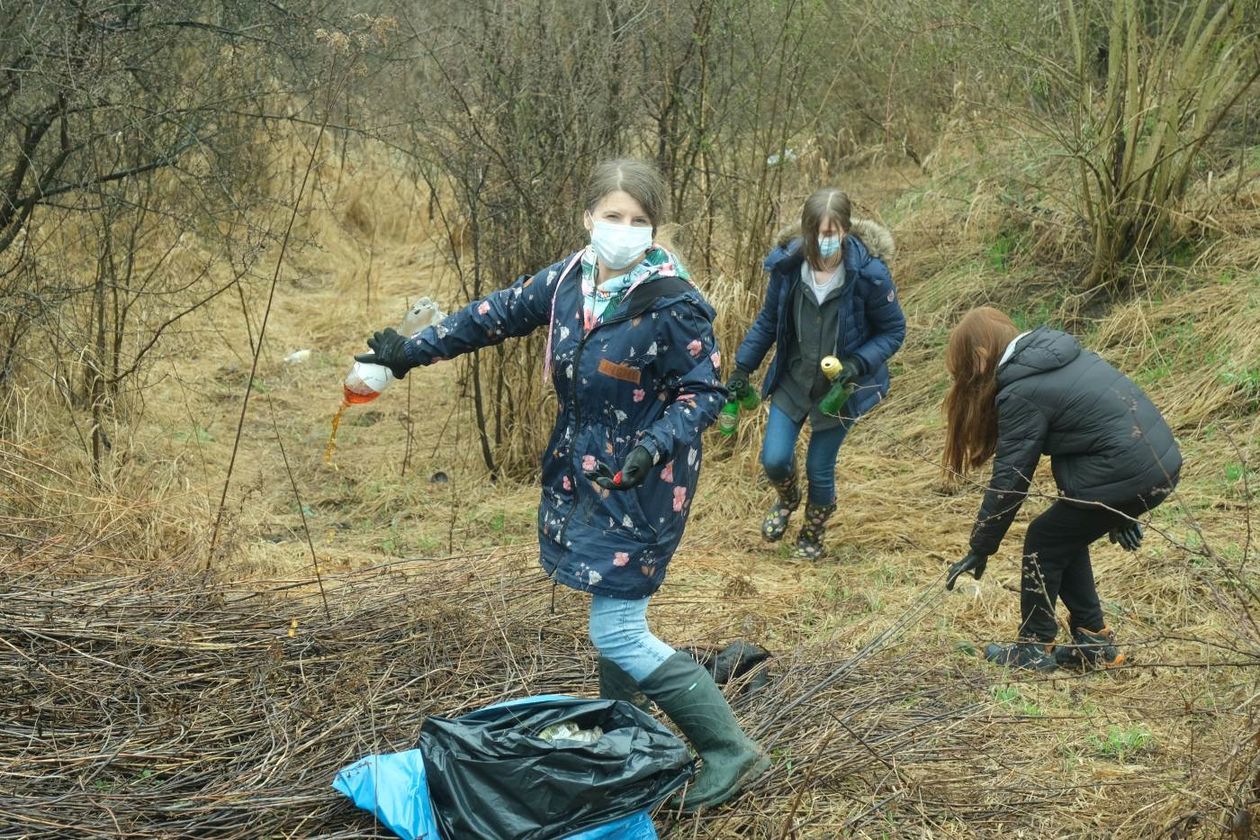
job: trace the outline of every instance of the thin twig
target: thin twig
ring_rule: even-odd
[[[250,372],[247,380],[227,471],[213,526],[205,567],[206,572],[211,571],[226,505],[226,500],[238,453],[245,420],[272,307],[279,276],[290,238],[327,125],[329,109],[325,109],[325,118],[314,143],[285,229],[271,280],[267,302],[259,329],[257,343],[253,352]]]
[[[309,525],[305,511],[305,506],[286,452],[279,429],[273,402],[269,397],[267,401],[269,407],[273,430],[298,509],[302,524],[304,534],[311,556],[313,571],[323,605],[326,619],[331,623],[331,617],[327,598]]]

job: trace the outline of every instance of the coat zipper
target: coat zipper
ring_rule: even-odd
[[[573,468],[573,448],[580,433],[582,424],[580,403],[578,395],[578,383],[580,376],[580,365],[582,354],[589,339],[602,324],[596,323],[591,330],[587,331],[579,341],[572,361],[573,369],[573,375],[571,379],[571,399],[574,415],[574,438],[570,445],[569,461],[574,491],[574,501],[557,534],[557,541],[564,548],[564,538],[571,521],[579,505],[578,495],[579,481],[585,479],[584,475],[580,480]]]
[[[627,315],[618,315],[608,321],[597,322],[580,340],[572,361],[574,374],[571,380],[571,399],[574,411],[574,420],[575,440],[581,426],[581,411],[578,396],[578,383],[580,372],[580,361],[587,342],[597,329],[625,321],[630,320],[631,316]],[[572,518],[578,507],[577,495],[579,486],[577,475],[570,473],[573,479],[574,495],[574,502],[557,534],[557,542],[564,546],[563,540]],[[572,471],[572,456],[574,452],[570,451],[570,468]],[[645,310],[641,315],[645,315],[649,310]]]
[[[776,343],[775,350],[777,356],[779,343],[783,341],[788,331],[784,316],[791,311],[792,286],[790,284],[785,291],[784,298],[780,306],[780,313],[776,330]],[[840,318],[834,348],[835,355],[840,356],[843,351],[840,345],[845,317],[844,307],[841,306]],[[856,281],[850,282],[848,266],[843,256],[840,265],[846,271],[845,285],[850,287],[842,293],[842,297],[851,295]],[[776,372],[775,381],[769,384],[768,389],[772,394],[779,381],[785,373],[786,364],[781,364]],[[798,283],[800,279],[798,270],[796,279]]]

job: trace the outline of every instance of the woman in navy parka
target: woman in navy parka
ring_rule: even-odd
[[[583,224],[591,234],[590,246],[469,306],[409,338],[384,329],[367,342],[374,352],[356,358],[389,366],[396,375],[540,329],[549,330],[545,365],[558,395],[558,417],[542,460],[542,496],[538,517],[541,565],[554,580],[592,595],[589,633],[599,653],[600,696],[637,702],[655,701],[691,741],[704,763],[681,804],[688,810],[723,803],[769,764],[757,745],[745,736],[709,672],[650,633],[646,621],[647,600],[661,586],[669,562],[683,534],[701,464],[701,432],[714,421],[727,396],[719,377],[720,358],[712,328],[713,312],[675,255],[653,243],[666,192],[659,175],[647,162],[617,159],[597,166],[588,190]]]
[[[749,388],[749,378],[773,346],[776,352],[761,391],[772,402],[761,457],[765,474],[779,495],[762,522],[762,537],[771,542],[781,539],[802,499],[795,466],[795,448],[806,419],[812,427],[806,459],[807,488],[805,517],[793,553],[804,560],[822,557],[826,523],[836,509],[835,466],[839,449],[853,423],[887,394],[889,387],[888,361],[901,345],[907,328],[890,274],[882,258],[893,251],[892,234],[872,221],[852,221],[849,197],[837,188],[823,188],[811,195],[803,205],[799,234],[784,236],[763,264],[771,276],[762,309],[736,353],[736,369],[726,385],[739,396]],[[819,403],[832,385],[820,370],[821,359],[834,355],[843,367],[837,379],[848,383],[855,389],[836,417],[822,412]]]

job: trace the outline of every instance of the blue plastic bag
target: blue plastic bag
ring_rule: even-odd
[[[429,795],[424,765],[419,749],[393,754],[369,755],[342,769],[336,776],[332,786],[352,800],[357,807],[373,813],[380,823],[404,840],[441,840]],[[569,840],[659,840],[649,811],[644,810],[570,836]]]
[[[373,813],[380,823],[404,840],[441,840],[427,785],[424,763],[419,748],[399,753],[367,756],[337,772],[332,787],[350,798],[357,807]]]
[[[649,812],[645,810],[571,835],[564,840],[658,840],[658,836]]]

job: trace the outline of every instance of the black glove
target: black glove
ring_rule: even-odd
[[[750,373],[741,368],[737,367],[727,381],[726,386],[731,393],[733,399],[740,400],[744,397],[750,387],[749,377]]]
[[[861,366],[857,359],[851,357],[841,358],[841,372],[836,376],[836,381],[844,383],[852,382],[861,376]]]
[[[970,551],[963,559],[953,564],[949,568],[946,580],[946,590],[952,590],[958,577],[967,572],[971,572],[976,581],[981,578],[987,566],[987,556],[977,554]]]
[[[1111,530],[1109,534],[1109,541],[1116,544],[1129,551],[1137,551],[1143,541],[1143,530],[1140,524],[1136,522],[1132,522]]]
[[[408,356],[405,347],[407,340],[392,328],[387,328],[374,333],[367,343],[373,352],[359,354],[354,357],[356,361],[384,366],[390,369],[395,377],[401,379],[415,365]]]
[[[627,490],[639,486],[645,481],[654,462],[654,456],[643,446],[636,446],[630,451],[621,469],[614,474],[606,464],[599,462],[594,470],[586,471],[586,477],[605,489]]]

